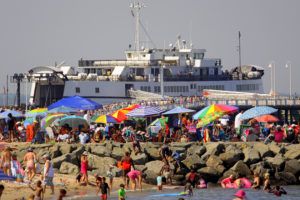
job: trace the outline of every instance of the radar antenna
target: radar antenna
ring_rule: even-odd
[[[132,16],[135,17],[136,21],[135,34],[135,50],[138,51],[140,50],[140,44],[139,33],[140,17],[140,10],[145,7],[145,5],[141,3],[137,2],[133,2],[135,3],[131,3],[130,5]]]

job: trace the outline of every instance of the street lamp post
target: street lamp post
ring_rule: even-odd
[[[289,80],[290,78],[289,82],[290,80],[289,85],[289,96],[291,100],[292,96],[292,67],[291,62],[287,62],[285,66],[287,68],[289,68]]]

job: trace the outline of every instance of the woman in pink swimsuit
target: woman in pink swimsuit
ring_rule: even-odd
[[[81,171],[82,175],[81,182],[87,185],[88,185],[88,176],[87,172],[88,168],[88,154],[85,150],[85,153],[84,151],[81,157]]]
[[[142,173],[140,171],[132,169],[128,174],[127,172],[127,175],[129,178],[131,182],[132,186],[132,190],[134,190],[135,192],[136,188],[136,183],[138,180],[139,187],[142,192]]]

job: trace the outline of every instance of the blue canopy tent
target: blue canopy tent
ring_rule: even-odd
[[[67,97],[60,100],[52,104],[48,107],[48,110],[51,110],[58,107],[63,106],[73,108],[79,110],[94,110],[102,108],[102,105],[89,99],[78,96],[74,96],[70,97]]]
[[[47,113],[75,113],[79,110],[74,108],[73,108],[62,105],[62,106],[57,107],[47,111],[49,112]]]

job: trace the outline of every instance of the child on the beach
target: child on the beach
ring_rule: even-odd
[[[36,188],[34,188],[29,184],[28,183],[29,188],[36,192],[35,195],[35,200],[41,200],[42,198],[43,192],[42,183],[39,179],[39,181],[37,181],[36,186]]]
[[[112,190],[113,184],[113,178],[114,178],[112,170],[113,168],[112,164],[110,167],[109,165],[109,170],[107,172],[107,177],[109,180],[109,186]]]
[[[107,200],[108,196],[110,193],[110,189],[107,183],[106,182],[106,178],[104,177],[102,177],[102,181],[97,191],[97,195],[101,189],[101,200]]]
[[[157,190],[160,191],[162,190],[162,178],[161,173],[158,173],[157,180]]]
[[[120,184],[120,189],[118,191],[118,200],[125,200],[126,195],[125,186],[124,184]]]
[[[184,193],[185,193],[190,196],[193,196],[193,188],[191,183],[189,182],[187,182],[184,189]]]
[[[102,182],[102,178],[99,176],[95,177],[96,179],[96,186],[99,187],[100,187],[100,186]]]
[[[60,189],[60,193],[58,199],[59,200],[64,200],[62,199],[66,196],[67,192],[65,189]]]

